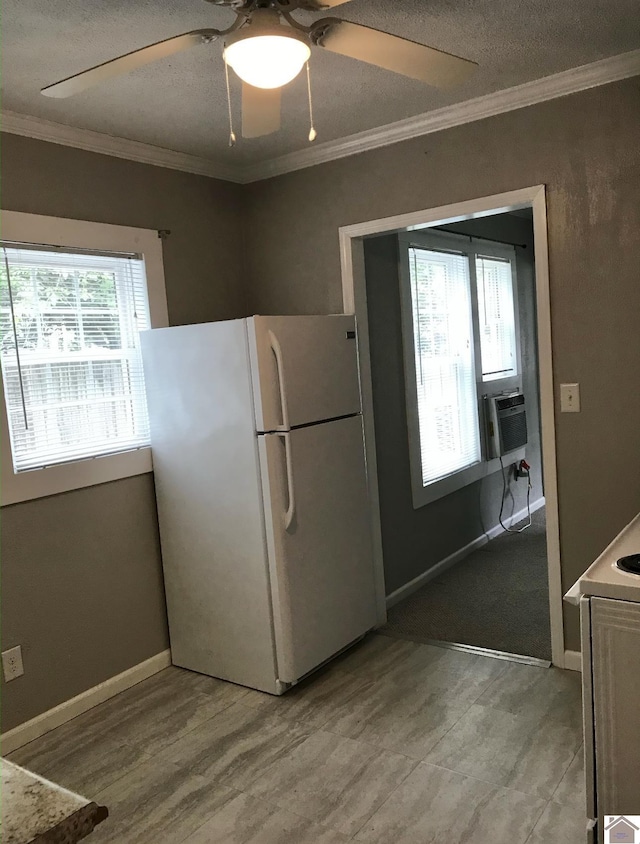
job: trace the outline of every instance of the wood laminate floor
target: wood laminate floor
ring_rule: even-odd
[[[579,674],[528,666],[374,634],[325,670],[279,698],[171,667],[11,754],[9,759],[109,807],[110,816],[90,838],[91,844],[339,844],[349,841],[379,844],[537,844],[554,840],[582,844],[586,826]]]

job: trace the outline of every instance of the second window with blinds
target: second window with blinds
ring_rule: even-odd
[[[487,458],[485,442],[483,397],[516,389],[519,385],[520,361],[515,251],[513,247],[449,233],[413,232],[400,235],[400,271],[402,303],[402,319],[412,484],[414,507],[424,506],[500,468]]]

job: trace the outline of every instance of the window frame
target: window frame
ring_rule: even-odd
[[[520,327],[515,247],[457,233],[414,230],[398,234],[402,338],[411,483],[414,509],[418,509],[502,469],[499,458],[490,458],[486,431],[484,396],[520,389],[522,375]],[[478,424],[481,452],[480,461],[423,486],[423,480],[417,395],[416,369],[409,251],[411,247],[465,254],[469,263],[469,275]],[[483,382],[475,255],[504,258],[511,261],[513,301],[516,342],[516,375]],[[522,448],[513,452],[509,459],[513,462],[524,458],[526,450]]]
[[[161,240],[156,230],[145,229],[3,210],[0,216],[2,240],[38,244],[63,248],[140,254],[144,257],[151,328],[168,327],[168,316]],[[113,454],[88,458],[38,469],[14,472],[3,383],[0,416],[0,505],[4,506],[151,472],[153,468],[151,446]]]

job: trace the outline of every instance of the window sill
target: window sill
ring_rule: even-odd
[[[445,478],[434,482],[425,487],[414,483],[413,488],[413,508],[418,509],[444,497],[464,487],[482,479],[501,470],[500,458],[494,458],[487,461],[482,461]],[[505,468],[525,458],[526,447],[522,447],[503,456],[503,461]]]
[[[1,507],[17,503],[57,494],[151,472],[153,469],[151,447],[49,467],[44,469],[27,471],[15,474],[12,468],[11,456],[5,454],[2,462]]]

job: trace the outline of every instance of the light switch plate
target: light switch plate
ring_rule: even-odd
[[[560,384],[560,408],[562,413],[580,412],[580,389],[578,383]]]

